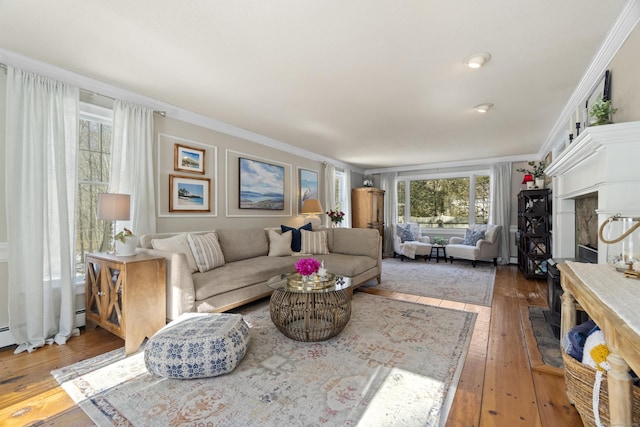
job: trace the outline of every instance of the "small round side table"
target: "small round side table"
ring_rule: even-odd
[[[335,283],[328,287],[316,289],[312,287],[305,288],[293,287],[288,286],[286,274],[271,279],[269,285],[274,291],[270,300],[270,315],[275,326],[286,336],[297,341],[310,342],[323,341],[338,335],[349,322],[351,314],[351,278],[336,277]]]

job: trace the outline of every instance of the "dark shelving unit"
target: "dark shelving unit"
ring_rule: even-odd
[[[520,270],[526,278],[547,279],[547,261],[551,256],[551,202],[549,189],[535,189],[533,190],[522,190],[518,195],[518,265]]]

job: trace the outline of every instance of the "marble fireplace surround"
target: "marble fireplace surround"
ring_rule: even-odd
[[[640,217],[640,121],[599,126],[589,127],[556,157],[546,171],[547,175],[552,176],[553,211],[552,216],[553,226],[553,258],[572,258],[576,256],[576,214],[575,203],[576,199],[597,192],[598,207],[597,205],[598,226],[610,216],[618,213],[624,216]],[[598,256],[598,263],[606,263],[606,251],[600,250]],[[605,244],[599,244],[602,249]]]

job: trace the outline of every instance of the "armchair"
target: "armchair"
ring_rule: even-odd
[[[429,236],[420,237],[420,231],[417,223],[408,223],[410,235],[404,235],[404,240],[398,232],[398,224],[392,224],[393,234],[394,258],[400,256],[402,262],[406,256],[406,258],[414,259],[417,257],[423,257],[426,261],[430,257],[432,245],[431,245]],[[399,226],[406,229],[404,225]]]
[[[478,260],[489,260],[493,259],[494,266],[497,266],[497,258],[499,255],[499,246],[502,226],[489,224],[483,225],[471,225],[467,231],[468,236],[470,232],[479,233],[480,237],[484,232],[484,236],[479,239],[475,245],[465,244],[465,239],[458,237],[451,237],[449,243],[446,247],[447,253],[451,262],[456,258],[471,260],[474,268]]]

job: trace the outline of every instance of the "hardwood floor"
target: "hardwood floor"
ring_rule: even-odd
[[[582,426],[579,415],[569,403],[564,391],[564,380],[559,370],[544,366],[532,340],[526,307],[531,305],[546,306],[546,282],[524,279],[515,266],[500,266],[497,271],[492,308],[367,288],[366,292],[404,300],[479,313],[469,349],[446,426],[458,427],[487,426],[521,426],[530,427]],[[93,424],[50,375],[50,371],[123,346],[123,341],[100,327],[73,338],[64,346],[47,346],[31,354],[25,353],[14,355],[12,347],[0,350],[0,426],[87,426]]]

